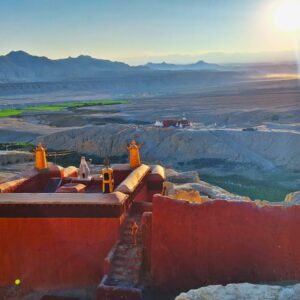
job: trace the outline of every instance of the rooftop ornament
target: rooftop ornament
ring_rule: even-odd
[[[114,189],[114,179],[113,170],[110,165],[110,160],[107,158],[105,158],[104,163],[104,167],[102,170],[102,189],[103,193],[112,193]]]
[[[82,179],[89,179],[90,175],[90,170],[87,162],[84,156],[83,157],[82,155],[80,164],[79,169],[79,178]]]
[[[41,143],[39,143],[35,150],[35,165],[36,169],[40,170],[45,169],[48,167],[46,156],[46,149],[44,148],[43,147]]]
[[[132,168],[136,168],[140,166],[141,164],[139,150],[140,149],[142,145],[138,145],[135,140],[132,140],[128,147],[127,148],[129,152],[129,156],[130,166]]]

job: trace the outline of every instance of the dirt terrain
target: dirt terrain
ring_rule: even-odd
[[[97,106],[48,112],[27,112],[19,116],[0,119],[0,142],[28,141],[35,143],[39,140],[52,149],[64,149],[73,150],[95,157],[103,158],[108,155],[122,160],[126,155],[125,147],[130,138],[135,138],[140,142],[144,142],[142,153],[144,160],[157,161],[182,170],[198,170],[202,178],[226,188],[233,192],[239,193],[256,198],[282,199],[286,193],[300,189],[299,179],[300,165],[299,150],[300,144],[300,90],[298,80],[268,80],[246,82],[239,84],[204,89],[200,92],[150,97],[134,97],[129,99],[129,103],[111,106]],[[38,99],[46,103],[70,100],[69,94],[53,93],[49,95],[34,95],[24,98],[0,97],[1,104],[8,103],[23,103],[23,105],[37,103]],[[154,121],[169,118],[180,118],[184,116],[194,123],[191,129],[162,129],[153,127]],[[75,96],[71,100],[91,100],[89,93]],[[102,95],[94,95],[95,99]],[[262,192],[263,186],[267,193]]]

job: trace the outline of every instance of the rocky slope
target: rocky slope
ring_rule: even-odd
[[[166,180],[174,184],[174,190],[180,190],[189,191],[194,190],[199,192],[201,196],[206,196],[212,199],[236,200],[243,201],[251,201],[249,197],[240,196],[229,192],[219,187],[208,183],[204,181],[200,180],[198,172],[194,171],[182,172],[178,172],[172,169],[166,169]]]
[[[136,139],[139,143],[143,143],[141,154],[144,160],[151,162],[161,162],[165,165],[178,166],[189,165],[202,167],[221,164],[223,168],[255,167],[265,170],[272,170],[279,167],[291,170],[300,170],[300,158],[299,154],[300,142],[300,132],[260,131],[250,132],[234,130],[201,130],[185,129],[181,130],[170,128],[156,128],[149,126],[116,125],[108,124],[103,126],[90,126],[78,129],[73,129],[45,136],[39,139],[49,148],[74,150],[79,152],[102,157],[109,156],[121,156],[127,154],[126,145],[131,139]]]
[[[285,202],[287,202],[291,204],[300,204],[300,191],[296,191],[298,192],[288,193],[290,194],[286,195],[285,200]]]
[[[0,164],[1,166],[9,164],[14,164],[26,162],[35,160],[34,159],[34,157],[32,153],[25,151],[1,151],[0,149]]]
[[[261,300],[300,300],[300,284],[285,287],[281,286],[271,285],[262,285],[256,284],[242,283],[240,284],[229,284],[225,286],[219,285],[214,285],[200,288],[196,290],[191,290],[186,293],[182,293],[174,300],[238,300],[242,299]]]

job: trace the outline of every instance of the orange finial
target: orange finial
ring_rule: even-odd
[[[46,151],[43,147],[41,143],[40,142],[35,150],[35,160],[36,158],[35,166],[38,170],[47,168],[47,166]]]
[[[141,165],[140,157],[139,152],[139,148],[140,150],[141,145],[138,145],[135,140],[132,140],[130,144],[127,148],[129,152],[130,167],[133,168],[135,168]]]

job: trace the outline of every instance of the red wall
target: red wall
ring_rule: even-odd
[[[300,206],[285,207],[281,206],[267,206],[259,207],[255,203],[241,202],[228,202],[223,200],[207,202],[200,205],[192,204],[182,201],[177,201],[161,196],[155,196],[153,202],[152,229],[151,264],[151,273],[156,287],[167,290],[184,290],[210,284],[224,284],[232,282],[253,282],[292,281],[300,281]]]
[[[152,230],[151,232],[152,224],[152,212],[144,212],[142,216],[142,220],[141,225],[142,233],[143,253],[143,259],[144,265],[147,270],[149,270],[151,265],[151,248],[152,234],[151,236]]]
[[[145,184],[143,184],[139,189],[136,194],[135,196],[134,194],[134,201],[136,202],[147,201],[148,194],[147,185]]]
[[[103,261],[109,251],[119,236],[119,218],[113,218],[0,218],[0,264],[1,268],[0,277],[0,286],[8,286],[13,284],[14,280],[18,278],[22,280],[22,288],[26,289],[45,290],[65,288],[79,288],[98,284],[103,274]]]

